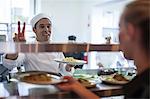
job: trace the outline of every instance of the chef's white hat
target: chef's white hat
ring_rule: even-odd
[[[33,29],[35,25],[40,19],[46,18],[50,20],[50,17],[48,15],[41,13],[35,16],[31,19],[30,23],[32,26]]]

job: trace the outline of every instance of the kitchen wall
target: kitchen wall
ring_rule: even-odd
[[[77,36],[77,42],[90,42],[91,34],[91,29],[90,25],[91,21],[91,17],[92,7],[96,3],[90,0],[55,0],[41,0],[41,7],[40,5],[41,10],[38,11],[38,13],[40,12],[48,14],[51,16],[53,24],[53,41],[61,42],[62,41],[67,41],[67,37],[72,34]]]
[[[111,2],[107,2],[98,4],[93,7],[92,17],[92,21],[91,42],[96,43],[104,43],[106,42],[105,37],[110,36],[111,36],[112,39],[112,43],[119,43],[118,38],[119,27],[118,27],[120,16],[126,4],[134,0],[111,0]]]
[[[53,23],[53,35],[52,37],[53,41],[58,42],[62,42],[67,41],[68,36],[73,34],[77,36],[77,42],[81,42],[100,43],[105,43],[105,38],[104,40],[103,28],[119,29],[118,28],[118,24],[120,15],[126,3],[127,3],[133,0],[40,0],[42,1],[38,8],[37,13],[42,12],[50,15]],[[86,68],[94,69],[98,68],[96,59],[97,55],[96,51],[88,54],[89,58],[88,59],[89,64],[83,68]],[[114,55],[118,55],[119,57],[119,54],[113,53],[112,52],[110,57],[110,53],[106,54],[100,54],[98,55],[102,57],[107,57],[107,59],[101,61],[101,60],[98,62],[103,63],[114,63],[115,59],[114,60]],[[113,34],[116,38],[118,35],[118,33],[114,34]],[[113,31],[107,31],[110,33]],[[107,64],[103,64],[104,66]],[[108,67],[110,66],[105,66]]]
[[[36,13],[40,13],[40,12],[48,14],[51,18],[53,23],[53,33],[52,37],[53,41],[58,42],[62,42],[67,41],[67,37],[72,34],[77,36],[77,42],[85,42],[100,43],[104,43],[103,32],[102,28],[118,28],[118,24],[119,18],[123,8],[126,3],[131,1],[133,0],[38,0]],[[117,33],[115,36],[118,35]]]

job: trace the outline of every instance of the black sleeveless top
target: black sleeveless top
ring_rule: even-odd
[[[130,82],[123,87],[123,90],[125,95],[125,99],[136,99],[134,98],[139,99],[150,99],[149,96],[150,92],[149,91],[150,87],[149,85],[150,81],[149,83],[150,79],[150,68],[144,71],[144,72],[139,75],[138,75]]]

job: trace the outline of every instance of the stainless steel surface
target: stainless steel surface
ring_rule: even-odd
[[[75,95],[75,93],[71,93],[62,91],[56,90],[55,87],[49,85],[43,86],[39,85],[35,85],[24,83],[18,83],[18,87],[17,85],[18,90],[15,89],[17,88],[13,86],[13,88],[11,83],[7,84],[3,84],[5,85],[3,86],[1,85],[3,85],[1,82],[0,84],[0,88],[2,89],[3,93],[0,93],[0,97],[4,97],[13,96],[11,95],[15,96],[19,96],[23,97],[26,96],[30,97],[30,96],[34,96],[36,95],[35,94],[32,95],[32,93],[30,93],[31,91],[30,92],[28,91],[34,88],[48,88],[46,89],[50,90],[55,93],[55,97],[59,95],[57,94],[61,94],[61,98],[58,99],[62,99],[62,97],[65,97],[74,98],[79,96]],[[101,97],[114,96],[116,96],[123,95],[122,88],[121,90],[121,86],[106,85],[102,83],[100,83],[96,85],[96,88],[92,88],[88,89],[90,90],[96,94]],[[42,93],[44,94],[40,93],[42,94],[38,95],[35,96],[43,96],[43,98],[45,94],[50,98],[51,98],[51,94],[53,93],[46,94],[48,93]],[[48,89],[49,88],[51,89]]]
[[[44,93],[44,95],[40,95],[43,94],[38,95],[39,98],[39,96],[43,99],[48,99],[52,97],[53,95],[56,98],[60,99],[69,98],[78,98],[78,96],[74,93],[66,92],[58,90],[57,87],[56,87],[52,85],[40,85],[32,84],[21,82],[16,82],[18,83],[12,82],[9,83],[0,83],[0,89],[3,91],[0,91],[0,97],[6,97],[14,95],[21,98],[29,98],[31,97],[36,99],[38,99],[34,97],[38,94],[36,94],[34,94],[39,92],[40,91],[36,92],[33,92],[33,95],[32,92],[33,90],[31,89],[41,88],[42,91],[43,89],[43,88],[47,88],[45,89],[44,90],[47,90],[48,87],[48,90],[52,90],[51,91],[50,93]],[[101,97],[116,96],[123,95],[122,86],[118,85],[111,85],[105,84],[100,81],[100,82],[96,80],[97,84],[96,82],[96,87],[91,88],[88,90],[90,90],[96,94]],[[93,75],[97,74],[98,71],[96,69],[94,70],[82,70],[84,71],[80,73],[83,74],[88,74],[86,75],[90,74]],[[77,74],[80,72],[76,72]],[[51,93],[52,92],[52,95]],[[46,97],[45,95],[46,94]]]
[[[6,42],[1,42],[0,47],[1,47],[0,50],[1,54],[2,52],[9,53],[20,52],[29,53],[46,52],[66,52],[64,53],[71,52],[69,53],[74,52],[82,52],[99,51],[119,51],[119,45],[117,44],[96,44],[80,43],[54,43],[50,44],[44,43],[36,43],[32,44],[22,43]]]

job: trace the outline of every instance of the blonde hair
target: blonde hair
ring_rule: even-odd
[[[125,9],[124,14],[124,21],[126,25],[126,23],[130,23],[132,24],[136,27],[140,29],[141,33],[140,36],[141,34],[141,44],[144,49],[145,49],[147,54],[150,54],[150,49],[149,45],[150,39],[149,35],[150,33],[150,1],[148,0],[137,0],[135,1],[134,1],[128,4]]]

